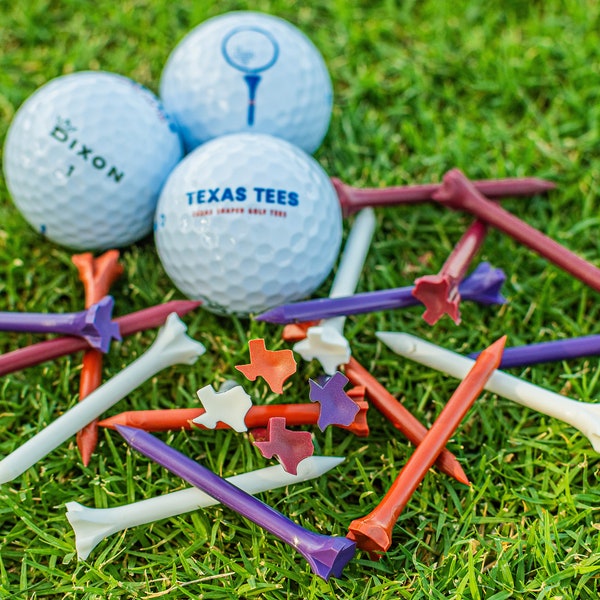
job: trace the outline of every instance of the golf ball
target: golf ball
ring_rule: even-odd
[[[155,240],[158,254],[165,270],[179,290],[191,299],[202,300],[206,308],[216,313],[246,315],[307,296],[321,284],[330,272],[338,254],[342,236],[342,221],[339,201],[329,177],[313,157],[286,141],[264,134],[239,133],[221,137],[200,146],[179,163],[167,180],[159,198],[155,220]]]
[[[187,150],[191,150],[210,139],[229,133],[247,132],[266,133],[285,139],[311,153],[319,147],[328,129],[332,107],[332,84],[322,55],[305,34],[283,19],[258,12],[241,11],[228,13],[209,19],[192,30],[173,50],[164,68],[160,83],[160,94],[166,108],[178,122]]]
[[[151,233],[154,214],[160,190],[167,176],[184,154],[175,122],[168,117],[157,97],[150,91],[126,77],[110,73],[85,71],[56,78],[37,90],[19,108],[9,128],[4,149],[4,175],[9,192],[17,208],[32,227],[56,243],[77,250],[100,250],[128,245]]]

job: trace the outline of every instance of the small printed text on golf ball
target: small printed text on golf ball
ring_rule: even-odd
[[[275,209],[249,208],[247,209],[243,207],[220,207],[215,210],[211,208],[194,211],[192,214],[193,217],[200,217],[211,216],[215,214],[238,214],[261,215],[267,215],[274,217],[287,218],[287,212],[285,211]]]

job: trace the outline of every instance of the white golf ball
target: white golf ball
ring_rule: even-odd
[[[161,76],[160,94],[166,108],[178,123],[188,151],[211,139],[228,133],[247,132],[266,133],[285,139],[311,153],[319,147],[328,129],[332,107],[332,85],[323,57],[306,35],[283,19],[262,13],[241,11],[228,13],[209,19],[192,30],[171,53]]]
[[[307,296],[319,286],[331,271],[339,251],[342,235],[341,210],[335,190],[328,176],[314,158],[286,141],[264,134],[241,133],[220,137],[201,146],[187,156],[171,173],[160,195],[155,222],[155,241],[159,256],[165,270],[179,290],[192,299],[202,300],[208,309],[218,313],[246,315]]]
[[[154,214],[160,190],[167,176],[184,154],[175,122],[167,116],[157,96],[127,77],[105,72],[79,72],[54,79],[34,92],[19,108],[9,128],[4,149],[4,171],[7,187],[17,208],[32,227],[54,242],[76,250],[100,250],[128,245],[151,233]]]

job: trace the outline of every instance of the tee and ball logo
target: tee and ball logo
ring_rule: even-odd
[[[67,149],[72,153],[73,162],[68,166],[64,175],[69,178],[79,166],[83,166],[103,173],[108,178],[118,184],[126,174],[123,170],[114,165],[101,154],[95,151],[94,147],[78,136],[76,127],[72,124],[70,120],[58,117],[56,123],[49,133],[50,137],[56,142]]]
[[[221,50],[224,58],[228,64],[242,73],[248,88],[248,99],[247,126],[253,126],[255,117],[256,95],[257,89],[261,79],[261,73],[272,67],[277,61],[279,54],[279,46],[271,33],[258,27],[247,26],[236,28],[227,33],[222,42]]]

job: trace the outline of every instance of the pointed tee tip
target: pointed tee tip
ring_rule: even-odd
[[[136,433],[140,431],[136,428],[125,425],[117,424],[114,425],[114,429],[128,442],[132,440]]]
[[[503,351],[507,341],[507,334],[505,334],[502,336],[492,344],[488,348],[495,350],[493,351],[499,352]]]

